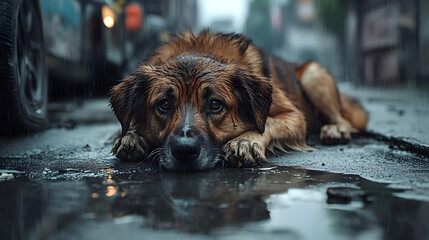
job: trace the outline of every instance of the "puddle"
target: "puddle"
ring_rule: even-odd
[[[42,176],[31,179],[20,172],[4,172],[15,177],[0,182],[0,211],[2,218],[0,222],[0,239],[139,239],[143,238],[154,239],[356,239],[426,239],[429,235],[429,202],[403,198],[407,190],[369,181],[356,175],[347,175],[290,167],[275,166],[262,169],[219,169],[207,172],[189,174],[160,172],[150,166],[118,163],[111,168],[100,169],[98,173],[87,172],[72,168],[61,170],[44,169]],[[332,201],[332,196],[336,197],[344,201]]]

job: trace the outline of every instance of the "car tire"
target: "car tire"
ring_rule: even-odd
[[[48,89],[45,58],[45,51],[43,35],[43,31],[40,8],[37,0],[2,0],[0,3],[0,107],[0,135],[9,135],[27,133],[37,131],[42,129],[46,126]]]

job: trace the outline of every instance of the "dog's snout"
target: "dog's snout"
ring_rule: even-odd
[[[183,128],[179,130],[178,129],[178,133],[176,135],[180,137],[189,138],[193,138],[198,136],[199,135],[197,130],[192,128]]]
[[[172,141],[171,144],[171,152],[174,158],[179,161],[187,162],[191,162],[197,159],[199,155],[201,150],[201,146],[197,139],[192,137],[175,137]],[[186,132],[184,132],[185,136],[186,136]]]

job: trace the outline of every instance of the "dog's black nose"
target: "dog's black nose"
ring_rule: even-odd
[[[200,154],[201,148],[201,146],[197,139],[198,138],[188,137],[175,137],[172,139],[171,146],[171,152],[174,158],[179,161],[188,162],[192,162],[197,159]]]

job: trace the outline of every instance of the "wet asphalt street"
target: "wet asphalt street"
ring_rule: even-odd
[[[52,127],[46,131],[29,136],[22,136],[9,139],[0,137],[0,239],[222,239],[429,239],[429,162],[423,133],[417,146],[380,134],[371,133],[355,136],[349,145],[327,147],[312,141],[317,150],[310,153],[292,153],[270,157],[270,163],[259,169],[244,169],[222,168],[200,173],[178,173],[164,172],[149,163],[131,163],[121,162],[110,154],[112,134],[121,128],[107,106],[107,99],[90,100],[81,106],[70,103],[58,103],[50,105]]]

